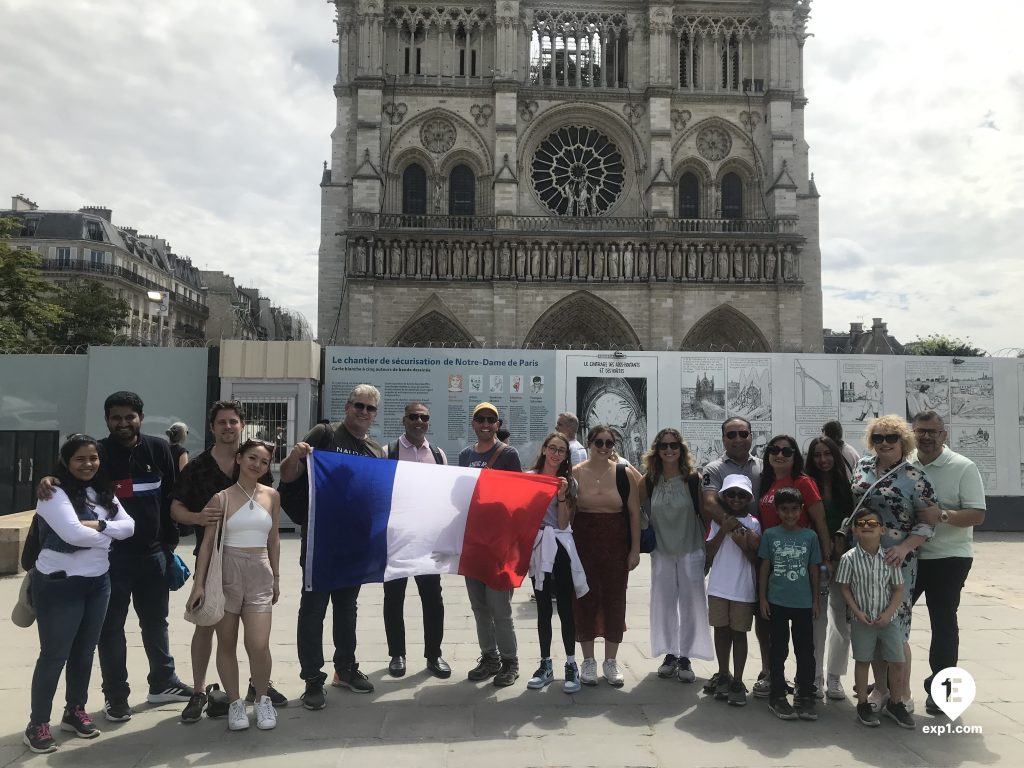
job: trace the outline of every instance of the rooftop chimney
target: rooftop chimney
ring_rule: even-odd
[[[863,333],[863,323],[859,322],[850,322],[850,332],[851,336],[858,335]]]
[[[100,217],[104,219],[108,222],[112,222],[112,210],[103,206],[86,206],[78,210],[79,212],[87,214],[92,214]]]
[[[882,318],[873,318],[872,331],[879,331],[883,334],[887,333],[887,324],[882,321]]]
[[[13,211],[33,211],[38,209],[38,205],[23,194],[13,195],[11,199],[11,207]]]

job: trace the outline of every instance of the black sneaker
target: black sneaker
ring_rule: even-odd
[[[113,722],[122,722],[129,721],[132,717],[132,711],[128,704],[127,697],[119,697],[106,700],[104,707],[104,715],[107,720]]]
[[[204,708],[207,706],[208,699],[206,694],[202,692],[195,692],[181,713],[181,720],[185,723],[195,723],[201,720]]]
[[[288,706],[289,699],[273,687],[272,681],[268,681],[267,695],[276,709]],[[255,689],[250,678],[247,694],[245,700],[249,703],[254,703],[257,698]]]
[[[207,706],[205,711],[208,718],[218,718],[227,716],[230,708],[230,701],[226,693],[220,690],[219,685],[215,683],[206,687]]]
[[[501,670],[502,664],[498,656],[495,654],[484,653],[478,660],[478,664],[468,672],[467,677],[470,681],[479,682],[487,679],[495,675]]]
[[[793,708],[801,720],[815,721],[819,718],[816,709],[816,700],[813,693],[806,696],[794,696]]]
[[[785,720],[794,720],[798,719],[798,715],[794,710],[785,696],[771,699],[769,703],[769,710],[780,719]]]
[[[157,688],[151,688],[147,696],[147,702],[155,704],[177,702],[188,702],[194,693],[193,689],[179,680],[174,678],[165,685]]]
[[[938,715],[942,714],[942,710],[938,707],[936,703],[930,694],[926,697],[925,709],[928,714],[933,715]]]
[[[712,676],[704,686],[703,685],[702,692],[706,695],[713,696],[719,683],[723,678],[723,673],[719,672],[715,672]],[[728,673],[724,673],[724,679],[728,679],[729,677]]]
[[[306,686],[305,691],[300,698],[303,705],[306,709],[315,711],[324,709],[326,705],[326,690],[320,679],[306,681]]]
[[[858,703],[856,709],[857,717],[857,721],[861,724],[868,727],[878,727],[880,723],[879,719],[872,708],[870,704],[865,701],[864,703]]]
[[[100,735],[100,732],[87,712],[81,706],[77,706],[72,709],[65,708],[60,727],[62,731],[73,733],[80,738],[91,739]]]
[[[507,687],[513,685],[519,677],[519,668],[518,659],[501,659],[499,671],[494,675],[493,684],[498,687]]]
[[[349,667],[341,672],[336,672],[331,684],[335,687],[344,687],[356,693],[370,693],[374,691],[374,687],[366,675],[359,671],[358,662],[353,662]]]
[[[49,723],[40,723],[38,724],[29,722],[23,736],[23,742],[32,752],[40,754],[52,753],[57,750],[57,746],[53,738],[50,730]]]
[[[891,698],[883,711],[900,726],[907,729],[916,729],[916,723],[912,715],[908,713],[904,702],[894,702]]]

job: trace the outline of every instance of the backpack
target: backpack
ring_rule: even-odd
[[[386,458],[394,460],[398,460],[399,456],[399,442],[397,439],[387,445],[387,454]],[[430,443],[429,447],[436,464],[440,465],[444,464],[440,449]]]
[[[38,517],[36,513],[33,517],[27,533],[25,543],[21,553],[20,562],[22,568],[26,571],[30,571],[34,567],[41,550],[41,538],[39,530]]]

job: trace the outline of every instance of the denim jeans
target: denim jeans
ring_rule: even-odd
[[[166,556],[162,550],[145,553],[119,553],[112,551],[110,559],[110,599],[98,646],[103,692],[108,700],[128,697],[130,693],[128,678],[125,626],[131,602],[138,617],[143,645],[149,662],[148,684],[151,690],[160,690],[176,678],[174,660],[169,651],[168,618],[169,589],[165,578]]]
[[[770,649],[771,699],[786,695],[787,691],[784,670],[789,651],[790,635],[790,626],[792,623],[792,640],[796,658],[796,690],[802,697],[813,696],[815,663],[811,608],[793,608],[770,604]]]
[[[415,579],[422,607],[424,638],[424,657],[429,660],[440,657],[444,626],[444,608],[440,575],[417,575]],[[383,586],[384,596],[383,613],[389,656],[406,656],[406,640],[404,616],[404,602],[408,581],[407,577],[385,582]]]
[[[57,579],[33,570],[30,584],[32,601],[36,611],[40,648],[31,683],[31,720],[35,723],[45,723],[50,721],[53,700],[62,670],[66,668],[66,705],[71,708],[86,705],[94,655],[110,596],[110,582],[107,574],[95,577],[74,576]]]
[[[306,681],[318,681],[322,684],[327,679],[322,670],[324,665],[323,644],[323,625],[329,603],[333,605],[333,638],[335,649],[333,659],[335,671],[344,672],[355,662],[356,640],[357,602],[360,586],[356,585],[327,592],[303,591],[301,595],[297,624],[297,651],[300,664],[300,677]]]
[[[950,557],[929,560],[918,558],[918,573],[912,598],[915,604],[921,595],[925,594],[931,629],[931,642],[929,652],[930,673],[924,683],[925,690],[930,693],[930,685],[935,674],[948,667],[956,666],[958,662],[959,640],[958,611],[961,593],[973,563],[973,558]]]

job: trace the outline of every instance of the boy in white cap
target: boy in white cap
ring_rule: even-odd
[[[742,680],[748,649],[747,634],[752,626],[757,600],[754,565],[760,540],[760,522],[749,513],[749,503],[753,497],[751,480],[743,474],[732,474],[726,477],[718,494],[721,506],[725,513],[721,524],[711,521],[706,547],[706,557],[713,560],[707,584],[709,624],[714,628],[714,641],[720,669],[703,689],[705,693],[734,706],[744,706],[747,702],[747,690]],[[734,668],[730,674],[730,653]]]

